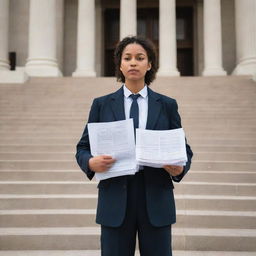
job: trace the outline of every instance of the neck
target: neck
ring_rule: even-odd
[[[145,85],[145,81],[144,80],[142,81],[127,81],[126,79],[125,83],[126,87],[134,94],[138,93],[139,91],[143,89]]]

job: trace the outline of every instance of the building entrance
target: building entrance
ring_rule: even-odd
[[[193,7],[182,7],[177,6],[176,11],[176,27],[177,49],[177,66],[181,76],[194,76],[193,57],[194,52],[193,49]],[[115,76],[114,63],[113,56],[115,47],[119,40],[119,31],[120,27],[119,18],[119,9],[106,9],[104,16],[105,45],[104,58],[104,76]],[[159,52],[159,8],[137,8],[137,35],[143,36],[151,39],[154,43],[156,47],[157,52]]]

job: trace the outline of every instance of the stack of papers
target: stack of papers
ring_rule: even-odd
[[[135,145],[134,132],[133,119],[127,119],[129,120],[117,121],[113,122],[91,123],[88,124],[88,129],[91,152],[92,156],[105,155],[109,155],[113,157],[116,161],[108,171],[100,173],[95,173],[96,180],[102,180],[114,177],[125,175],[134,175],[138,171],[138,167],[136,162],[135,151]]]
[[[120,121],[97,123],[88,123],[88,129],[91,152],[92,156],[105,155],[110,155],[117,161],[105,172],[95,173],[96,180],[101,180],[124,175],[134,175],[139,169],[139,165],[148,166],[159,168],[165,165],[177,165],[184,166],[187,161],[185,138],[184,132],[182,128],[171,130],[166,130],[162,131],[152,130],[136,129],[136,147],[135,144],[133,119],[129,119]]]
[[[184,130],[180,127],[179,129],[156,131],[158,130],[152,130],[136,129],[136,160],[139,165],[149,166],[157,168],[163,167],[165,165],[174,165],[185,166],[187,161],[185,138]]]

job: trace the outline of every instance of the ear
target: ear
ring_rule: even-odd
[[[152,67],[151,62],[149,62],[148,67],[147,71],[148,69],[148,72],[151,68]]]

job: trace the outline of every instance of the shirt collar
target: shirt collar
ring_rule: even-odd
[[[146,85],[137,93],[139,94],[144,98],[146,98],[148,95],[147,85]],[[132,94],[133,94],[125,85],[124,83],[123,88],[124,92],[124,96],[127,98]]]

